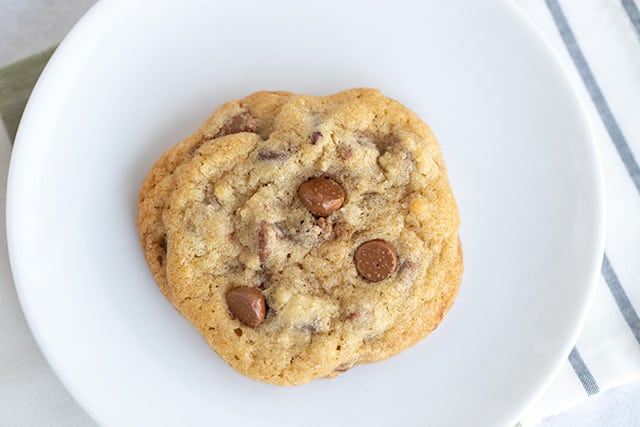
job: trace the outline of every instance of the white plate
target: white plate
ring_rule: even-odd
[[[310,2],[248,0],[231,2],[101,1],[84,17],[59,48],[38,83],[21,124],[11,164],[7,214],[11,262],[21,303],[35,336],[55,371],[82,406],[103,425],[380,425],[494,425],[514,423],[525,407],[541,392],[568,353],[586,315],[603,249],[603,190],[595,146],[583,112],[569,82],[543,42],[509,2],[345,2],[334,0]],[[461,212],[466,269],[458,301],[439,329],[417,346],[386,362],[359,367],[335,380],[320,380],[301,387],[281,388],[247,380],[225,365],[159,293],[145,264],[135,228],[136,200],[140,183],[159,154],[193,131],[219,103],[262,89],[284,89],[300,93],[325,94],[355,86],[377,87],[415,110],[432,126],[442,145]]]

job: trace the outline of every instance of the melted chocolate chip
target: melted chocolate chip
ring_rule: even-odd
[[[192,146],[189,151],[189,156],[193,157],[202,144],[203,144],[204,140],[201,140]]]
[[[264,262],[268,257],[271,253],[271,249],[268,243],[268,232],[271,224],[264,220],[260,221],[260,226],[258,234],[258,246],[259,258],[260,262]]]
[[[411,278],[415,277],[417,270],[418,264],[412,261],[406,260],[400,265],[399,271],[399,275],[407,276]]]
[[[281,161],[286,159],[290,154],[286,152],[277,151],[263,150],[257,153],[257,159],[264,161]]]
[[[250,132],[255,133],[257,126],[257,120],[248,112],[243,112],[227,120],[223,125],[213,137],[214,139],[231,134],[243,132]]]
[[[311,135],[310,140],[311,144],[314,145],[322,138],[322,133],[318,131],[314,131]]]

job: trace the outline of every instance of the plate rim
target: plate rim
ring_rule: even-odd
[[[589,279],[585,286],[587,288],[585,302],[580,309],[571,335],[571,339],[565,342],[563,356],[557,358],[555,366],[539,385],[528,401],[518,413],[521,419],[540,399],[557,377],[578,339],[586,323],[594,302],[603,258],[605,253],[607,212],[606,201],[605,181],[601,155],[592,121],[589,118],[586,101],[581,95],[578,81],[572,77],[569,69],[561,59],[560,53],[553,47],[551,42],[525,11],[513,2],[508,2],[513,12],[527,30],[542,46],[553,62],[558,68],[565,84],[569,87],[571,95],[579,110],[579,118],[589,140],[584,142],[584,148],[589,150],[589,154],[593,157],[595,187],[591,190],[596,199],[597,208],[598,228],[594,233],[595,237],[592,253],[592,261],[590,265]],[[521,420],[513,419],[514,423]]]

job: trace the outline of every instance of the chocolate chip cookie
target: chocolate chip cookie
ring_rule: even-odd
[[[193,324],[213,348],[231,367],[254,379],[280,385],[301,384],[320,377],[332,377],[358,364],[383,360],[417,343],[437,326],[455,299],[462,275],[462,251],[458,237],[459,217],[439,147],[429,127],[404,106],[372,89],[352,89],[328,97],[302,96],[284,92],[260,92],[222,106],[191,136],[162,155],[143,184],[139,200],[138,226],[145,255],[153,276],[166,297]]]

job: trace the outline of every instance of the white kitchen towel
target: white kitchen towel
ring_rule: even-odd
[[[635,0],[513,0],[515,4],[548,41],[574,82],[590,117],[599,147],[606,184],[608,217],[606,252],[593,308],[581,336],[555,380],[541,398],[523,417],[523,425],[534,425],[548,415],[559,413],[605,389],[640,379],[640,219],[640,171],[637,160],[640,156],[640,13]],[[0,242],[0,329],[3,341],[0,347],[0,425],[70,425],[87,426],[93,424],[60,385],[35,346],[22,317],[9,276],[5,244]],[[15,113],[28,96],[29,72],[37,73],[46,60],[46,53],[20,64],[9,73],[5,64],[0,64],[0,111],[7,133],[0,129],[1,186],[6,175],[7,158],[9,151],[8,139],[13,136],[18,117]],[[34,26],[41,36],[44,22],[48,28],[55,27],[57,15],[48,13]],[[53,45],[61,40],[53,37],[39,44],[40,48]],[[21,0],[8,2],[21,6],[42,3]],[[60,7],[72,0],[55,2]],[[22,56],[37,52],[27,49]],[[4,211],[4,196],[0,208]]]

